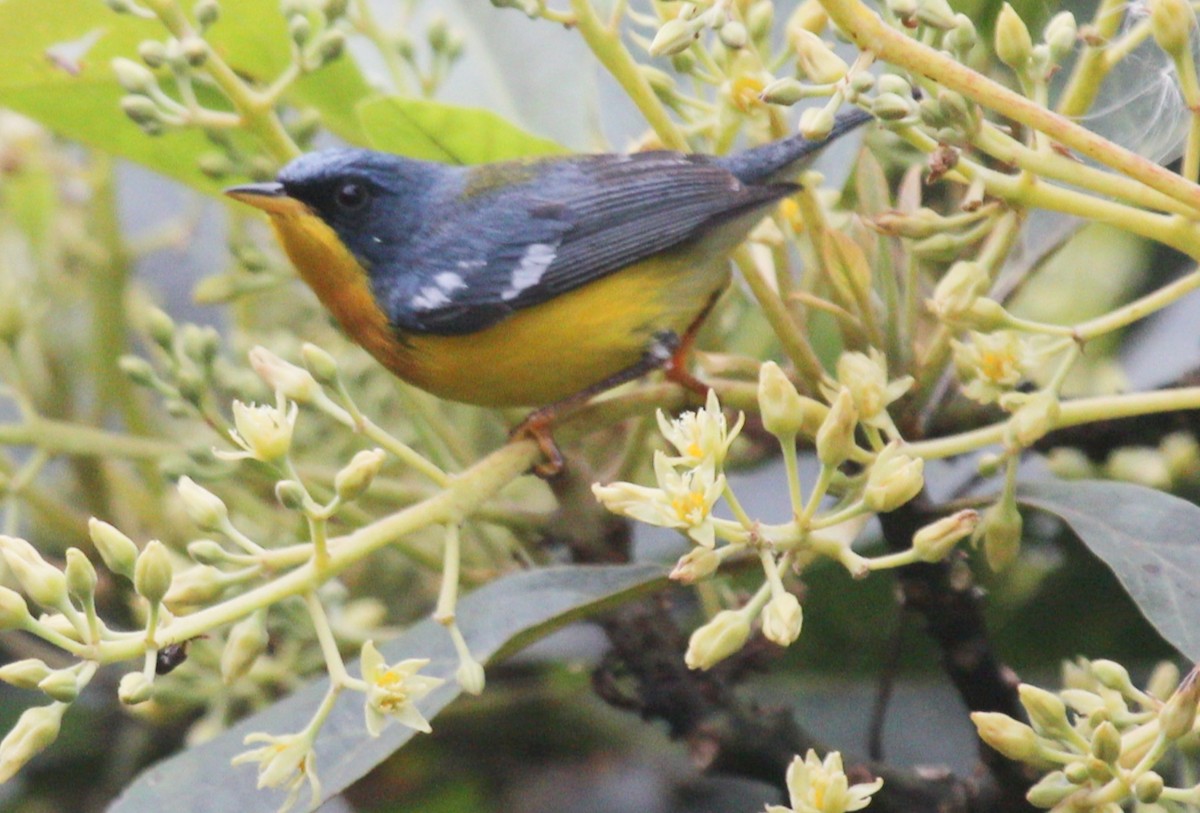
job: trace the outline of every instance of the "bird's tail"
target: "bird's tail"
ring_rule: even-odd
[[[798,162],[811,156],[832,141],[864,124],[874,117],[858,108],[837,117],[831,131],[825,138],[818,140],[809,140],[798,134],[718,159],[718,162],[745,184],[755,184],[777,180],[788,171],[795,171]]]

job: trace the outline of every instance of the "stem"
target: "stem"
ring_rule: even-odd
[[[1076,399],[1062,404],[1058,418],[1054,423],[1051,431],[1091,422],[1166,412],[1200,409],[1200,387],[1188,387],[1140,393]],[[906,443],[905,451],[915,457],[926,459],[938,459],[962,454],[1002,442],[1006,424],[1006,420],[989,426],[944,438]]]
[[[1077,325],[1074,332],[1080,341],[1086,341],[1133,323],[1181,298],[1188,293],[1200,287],[1200,269],[1197,269],[1173,282],[1122,307],[1096,318]]]
[[[39,417],[33,417],[19,424],[0,425],[0,444],[9,446],[24,445],[35,446],[48,454],[57,454],[154,460],[178,451],[177,447],[165,441],[110,432],[85,425]]]
[[[574,22],[589,48],[614,79],[619,83],[647,121],[666,148],[687,151],[688,146],[685,138],[660,101],[629,51],[622,42],[617,28],[609,27],[599,18],[590,0],[571,0],[571,6],[575,17]]]
[[[446,525],[442,578],[436,607],[433,618],[444,625],[454,624],[458,594],[461,557],[461,539],[459,526],[455,523]]]
[[[349,676],[339,650],[326,614],[323,605],[315,593],[310,591],[302,597],[312,622],[332,684],[336,686],[343,686],[347,684]]]
[[[847,33],[859,48],[918,75],[934,78],[938,83],[1047,136],[1051,140],[1062,144],[1154,189],[1196,211],[1200,211],[1200,186],[1096,134],[1012,91],[957,62],[947,55],[915,41],[905,34],[886,25],[880,17],[859,0],[821,0],[821,4],[840,30]]]

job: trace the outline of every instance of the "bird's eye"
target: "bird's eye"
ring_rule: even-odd
[[[337,204],[344,210],[355,211],[363,207],[369,199],[368,189],[363,185],[352,181],[341,185],[337,190],[335,196]]]

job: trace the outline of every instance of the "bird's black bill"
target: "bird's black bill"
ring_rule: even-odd
[[[230,187],[224,190],[225,194],[240,200],[247,198],[260,197],[275,198],[285,196],[283,184],[276,182],[260,182]]]

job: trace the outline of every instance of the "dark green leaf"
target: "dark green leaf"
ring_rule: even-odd
[[[655,565],[570,566],[518,573],[483,586],[460,601],[456,618],[473,654],[482,662],[492,662],[583,616],[661,588],[665,583],[663,567]],[[288,698],[242,722],[215,739],[162,762],[142,774],[109,809],[110,813],[185,813],[272,812],[280,805],[281,792],[255,789],[256,766],[230,767],[230,758],[248,749],[242,742],[247,732],[292,733],[306,725],[326,690],[327,680],[315,681]],[[412,738],[414,732],[395,723],[388,725],[378,739],[368,737],[363,723],[363,697],[356,692],[345,692],[331,713],[316,742],[318,774],[322,782],[323,798],[333,796],[367,773]],[[448,632],[433,620],[426,620],[380,649],[388,663],[414,657],[429,658],[432,663],[421,673],[447,679],[447,683],[428,696],[419,708],[430,720],[461,693],[453,677],[457,663]]]
[[[427,100],[389,96],[369,99],[357,105],[360,121],[371,146],[378,149],[420,159],[468,165],[543,155],[564,154],[567,150],[555,142],[527,133],[494,113],[485,110],[455,106]]]
[[[1088,548],[1110,568],[1148,620],[1166,640],[1192,661],[1200,660],[1200,507],[1174,496],[1145,487],[1116,482],[1088,481],[1040,481],[1021,485],[1017,497],[1022,504],[1051,513],[1063,520]]]

